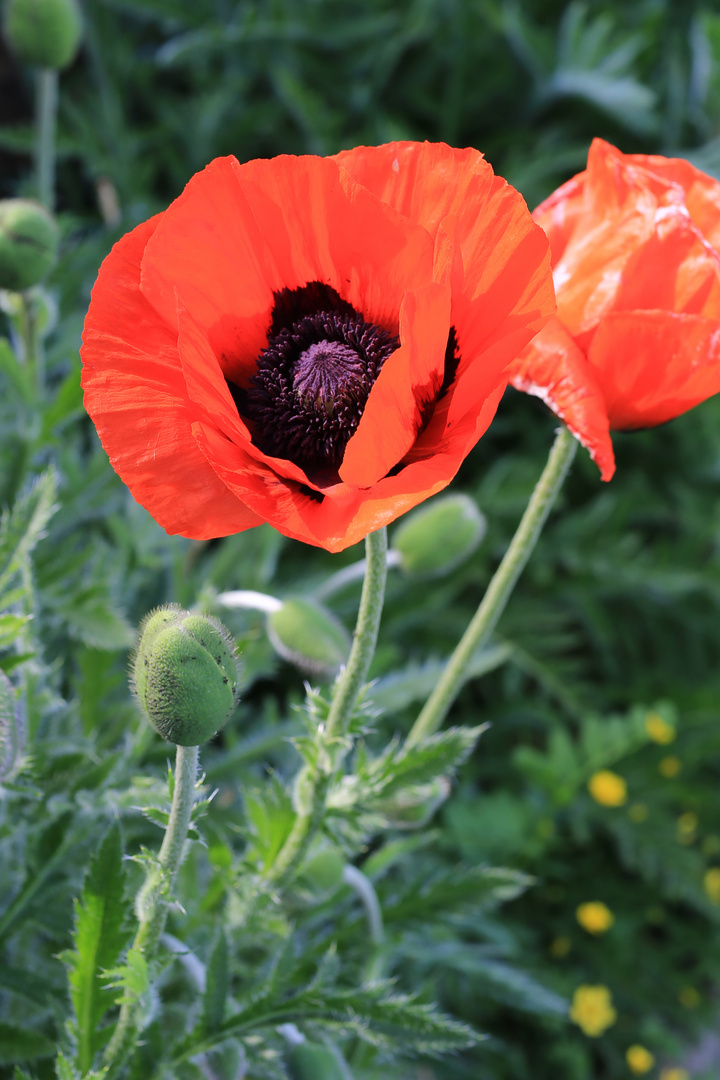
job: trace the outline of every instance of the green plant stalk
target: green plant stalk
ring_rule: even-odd
[[[565,426],[559,429],[544,470],[536,485],[517,530],[493,578],[477,611],[449,660],[437,684],[417,718],[407,738],[406,745],[413,746],[438,731],[462,686],[470,660],[477,650],[486,643],[496,626],[518,579],[532,552],[573,460],[578,442]]]
[[[366,536],[366,569],[357,621],[348,662],[336,682],[329,713],[321,739],[333,760],[332,746],[347,735],[357,698],[365,682],[375,649],[383,605],[387,572],[387,531],[385,527]],[[305,786],[305,801],[309,810],[298,814],[288,837],[268,873],[268,880],[276,886],[290,877],[303,858],[311,841],[322,821],[327,792],[333,777],[327,772],[323,772],[316,763],[315,767],[305,766],[299,779]]]
[[[38,315],[36,299],[30,290],[20,294],[21,310],[21,316],[19,322],[24,354],[24,361],[30,369],[33,375],[38,398],[43,398],[45,387],[45,357],[42,339],[38,331]]]
[[[192,813],[198,766],[198,747],[177,746],[173,798],[167,827],[156,865],[151,870],[136,899],[136,908],[139,924],[132,948],[142,953],[147,962],[151,959],[156,949],[166,921],[168,902],[182,858]],[[103,1056],[103,1064],[107,1067],[106,1080],[116,1076],[135,1046],[138,1029],[138,1001],[126,1001],[122,1005],[115,1030]]]
[[[37,73],[36,110],[36,140],[35,155],[36,181],[39,201],[52,213],[55,203],[55,186],[56,128],[58,97],[58,72],[53,69],[42,68]]]

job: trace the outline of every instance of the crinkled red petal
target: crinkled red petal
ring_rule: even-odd
[[[121,239],[104,261],[92,294],[92,302],[85,324],[81,354],[83,362],[82,384],[85,394],[85,404],[113,466],[135,497],[167,531],[202,539],[230,534],[260,524],[262,520],[230,494],[209,466],[192,437],[191,428],[195,410],[187,394],[177,351],[176,332],[166,325],[139,290],[140,268],[144,251],[161,218],[156,216]]]
[[[603,480],[610,480],[615,470],[614,454],[609,432],[610,427],[605,398],[605,383],[599,380],[582,352],[559,320],[554,317],[510,367],[510,383],[517,389],[540,398],[560,417],[589,453],[600,469]]]
[[[588,359],[603,390],[610,427],[622,429],[656,426],[682,414],[720,391],[720,321],[699,316],[661,311],[635,311],[631,312],[612,312],[602,321],[592,342]]]

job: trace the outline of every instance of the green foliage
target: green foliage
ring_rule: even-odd
[[[102,1040],[101,1020],[114,1003],[102,976],[116,964],[128,939],[126,924],[129,906],[124,897],[125,876],[123,870],[120,830],[116,824],[107,834],[91,863],[81,896],[75,907],[74,948],[63,957],[67,966],[74,1017],[73,1035],[77,1045],[75,1058],[80,1075],[87,1074]]]
[[[628,152],[678,153],[720,176],[720,17],[712,4],[458,0],[364,0],[358,5],[259,0],[227,7],[204,0],[86,0],[86,42],[60,81],[58,219],[62,235],[59,266],[30,299],[45,353],[40,374],[22,343],[23,303],[5,293],[0,302],[0,657],[26,743],[0,793],[0,1080],[94,1080],[123,999],[141,1002],[145,1026],[127,1078],[286,1080],[293,1071],[279,1025],[295,1024],[310,1047],[335,1047],[354,1080],[434,1076],[435,1080],[625,1080],[627,1045],[647,1044],[661,1067],[677,1063],[715,1020],[719,906],[705,875],[720,868],[720,752],[719,402],[714,400],[660,430],[614,436],[619,473],[605,486],[583,452],[492,642],[474,658],[447,731],[406,752],[402,739],[480,600],[542,467],[555,425],[532,400],[510,393],[452,487],[484,512],[488,536],[471,557],[421,586],[392,570],[371,684],[354,715],[350,735],[327,751],[315,734],[328,715],[330,687],[304,690],[297,671],[277,659],[263,615],[222,611],[243,656],[242,701],[203,755],[208,797],[200,801],[157,961],[127,947],[136,926],[128,901],[154,862],[169,810],[164,748],[144,724],[127,688],[128,653],[142,616],[163,603],[214,612],[218,593],[244,587],[283,596],[321,596],[323,582],[362,557],[359,549],[336,557],[286,540],[266,526],[207,543],[168,537],[130,497],[111,469],[82,408],[78,348],[84,311],[98,266],[116,238],[177,196],[192,173],[220,154],[320,153],[396,138],[429,138],[478,147],[533,205],[583,166],[591,138],[606,137]],[[292,788],[300,765],[317,762],[330,784],[322,827],[284,889],[266,880],[297,818]],[[18,66],[7,73],[12,123],[0,129],[5,199],[30,191],[32,77]],[[567,1017],[568,1002],[580,984],[608,986],[620,1018],[600,1039],[590,1040]],[[357,577],[326,596],[338,666],[357,612]],[[349,860],[372,882],[384,937],[369,950],[369,909],[342,877]],[[602,768],[621,774],[629,796],[622,806],[599,806],[586,785]],[[577,907],[590,900],[607,904],[616,921],[596,937],[578,923]],[[660,700],[671,742],[653,742],[641,703]]]

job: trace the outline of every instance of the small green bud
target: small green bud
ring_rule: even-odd
[[[223,726],[235,704],[239,677],[233,642],[227,630],[213,617],[188,613],[176,604],[151,612],[141,624],[139,643],[133,665],[132,682],[139,701],[151,724],[162,737],[178,745],[189,746],[199,745],[209,739]]]
[[[333,894],[342,884],[346,859],[343,853],[339,848],[332,846],[325,846],[318,849],[305,860],[301,866],[295,883],[301,892],[307,894],[308,898],[317,901],[323,900]]]
[[[22,749],[23,740],[22,729],[16,708],[14,692],[11,684],[4,672],[0,671],[0,782],[9,779],[17,766]]]
[[[342,1062],[330,1048],[322,1044],[306,1040],[294,1045],[285,1052],[290,1075],[295,1080],[346,1080],[349,1075],[347,1068],[343,1068]]]
[[[298,597],[286,600],[279,609],[269,614],[267,622],[268,633],[271,643],[280,656],[292,663],[308,674],[321,678],[332,678],[347,659],[350,648],[350,638],[345,628],[331,612],[313,600]]]
[[[8,0],[5,11],[4,27],[5,35],[13,50],[21,60],[32,66],[60,70],[68,66],[76,56],[82,37],[82,20],[80,8],[76,0]]]
[[[53,217],[39,203],[24,199],[0,200],[0,287],[13,292],[21,292],[40,282],[52,268],[56,260],[59,241],[59,232]]]
[[[447,799],[451,789],[450,781],[445,777],[437,777],[433,781],[401,790],[391,798],[382,801],[378,806],[389,827],[406,830],[421,828],[428,823],[442,803]]]
[[[461,563],[475,551],[486,533],[486,522],[484,516],[473,501],[465,494],[452,494],[431,500],[406,516],[394,533],[392,539],[392,549],[399,555],[401,569],[412,575],[432,577],[447,573]]]

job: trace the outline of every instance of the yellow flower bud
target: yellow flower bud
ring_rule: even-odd
[[[720,868],[714,867],[707,870],[704,876],[703,883],[704,889],[706,894],[713,904],[720,904]]]
[[[625,780],[617,774],[609,770],[601,770],[593,774],[588,783],[588,788],[591,795],[599,804],[609,807],[617,807],[623,805],[627,799],[627,785]]]
[[[663,745],[672,742],[676,736],[676,732],[674,726],[670,724],[657,712],[651,711],[646,714],[645,719],[645,729],[650,739],[655,742]]]
[[[605,986],[580,985],[574,992],[570,1015],[570,1019],[580,1027],[585,1034],[591,1037],[597,1037],[614,1024],[617,1018],[617,1014],[612,1004],[612,998],[609,989]]]
[[[652,1068],[655,1062],[654,1055],[641,1045],[636,1044],[628,1048],[625,1055],[629,1067],[634,1074],[639,1075],[649,1072]]]
[[[576,916],[579,923],[584,929],[593,934],[601,934],[609,930],[615,920],[614,915],[603,902],[587,902],[577,907]]]

